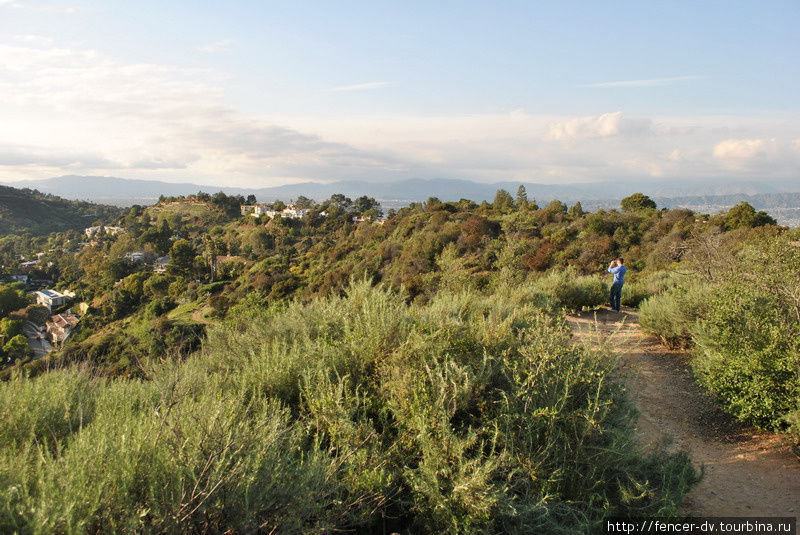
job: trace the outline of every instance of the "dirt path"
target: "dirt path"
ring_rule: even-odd
[[[191,319],[195,322],[211,326],[212,322],[203,316],[204,312],[206,311],[206,307],[201,307],[201,308],[194,310],[191,315]]]
[[[640,412],[637,429],[643,443],[650,444],[666,439],[671,441],[671,447],[686,450],[697,467],[705,466],[704,478],[687,497],[683,505],[684,513],[693,516],[797,516],[800,509],[800,463],[783,437],[743,427],[718,409],[694,382],[685,352],[667,350],[654,338],[640,333],[637,313],[629,310],[622,315],[603,309],[596,314],[585,314],[570,318],[578,338],[594,343],[605,338],[622,354],[620,365]]]

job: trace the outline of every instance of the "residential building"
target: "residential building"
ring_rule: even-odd
[[[66,312],[51,316],[50,320],[46,322],[46,328],[49,339],[54,346],[62,346],[79,322],[79,318],[69,310]]]
[[[33,260],[20,263],[20,268],[24,271],[28,271],[37,267],[40,263],[41,262],[37,259],[38,260]]]
[[[107,234],[112,235],[116,235],[125,232],[125,230],[123,227],[115,226],[110,226],[101,225],[89,227],[84,230],[86,236],[90,238],[97,234],[101,229]]]
[[[47,289],[35,291],[37,304],[45,306],[52,310],[52,308],[61,306],[65,304],[67,296],[55,290]]]
[[[167,255],[156,258],[153,264],[153,273],[162,273],[166,272],[170,259],[169,255]]]
[[[293,219],[300,219],[309,214],[309,210],[300,208],[298,208],[294,205],[288,205],[284,210],[280,212],[281,217]]]
[[[255,204],[253,205],[241,205],[241,215],[250,215],[254,217],[259,217],[264,214],[265,210],[267,209],[265,205],[261,204]]]
[[[129,261],[137,264],[146,263],[151,260],[156,256],[155,254],[147,251],[135,251],[133,252],[129,252],[124,255],[124,258]]]
[[[262,204],[258,204],[254,205],[241,205],[241,211],[242,215],[250,215],[254,217],[260,217],[265,215],[271,219],[280,214],[281,218],[298,219],[305,217],[310,211],[307,209],[299,208],[294,205],[287,205],[283,210],[279,211],[271,209],[268,205]]]

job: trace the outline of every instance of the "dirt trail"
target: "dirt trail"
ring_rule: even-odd
[[[687,497],[683,505],[684,513],[693,516],[797,516],[800,509],[800,463],[784,437],[742,426],[716,407],[693,380],[685,352],[667,350],[656,338],[640,333],[637,313],[629,310],[619,314],[606,310],[570,318],[578,338],[593,342],[611,334],[610,342],[622,355],[620,365],[640,413],[637,430],[643,443],[652,444],[668,438],[673,448],[687,450],[696,467],[705,466],[704,478]]]

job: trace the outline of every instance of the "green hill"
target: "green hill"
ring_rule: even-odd
[[[85,202],[68,200],[49,194],[44,194],[35,190],[0,186],[0,235],[27,233],[40,235],[73,229],[77,230],[82,229],[97,219],[108,219],[118,217],[122,210],[116,207]]]

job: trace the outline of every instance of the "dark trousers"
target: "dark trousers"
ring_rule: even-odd
[[[620,311],[621,291],[622,293],[623,282],[615,282],[611,285],[610,294],[610,307],[616,311]]]

